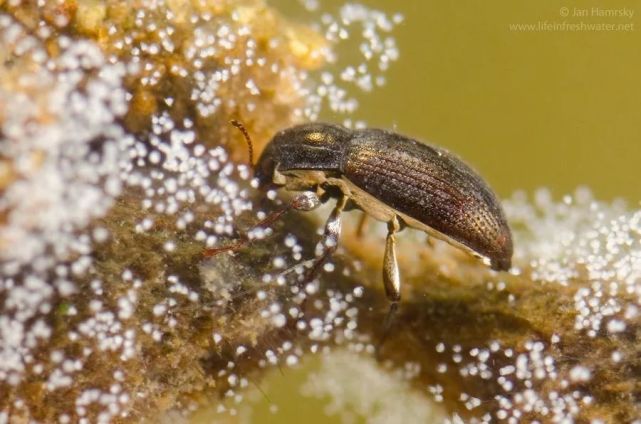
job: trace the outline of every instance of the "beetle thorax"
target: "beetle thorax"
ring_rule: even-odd
[[[276,168],[273,175],[273,182],[278,185],[283,186],[286,190],[293,191],[300,191],[315,190],[316,187],[322,185],[327,181],[327,177],[324,171],[308,170],[301,170],[282,172],[282,173]]]

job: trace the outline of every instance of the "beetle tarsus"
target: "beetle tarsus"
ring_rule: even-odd
[[[383,323],[383,327],[381,339],[376,347],[376,351],[375,354],[377,359],[380,359],[380,353],[383,346],[389,335],[393,320],[397,312],[399,304],[395,301],[391,302],[387,313]]]
[[[243,237],[240,242],[233,243],[229,245],[215,248],[207,248],[203,253],[203,257],[212,257],[224,252],[229,251],[236,251],[240,249],[249,243],[247,239]]]

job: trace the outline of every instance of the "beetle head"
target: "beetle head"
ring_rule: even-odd
[[[347,142],[352,136],[351,130],[338,125],[322,123],[310,123],[292,127],[281,131],[276,134],[264,150],[256,166],[255,174],[262,186],[272,183],[275,170],[282,172],[300,170],[340,171]]]

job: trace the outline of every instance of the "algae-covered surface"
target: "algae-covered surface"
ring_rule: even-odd
[[[308,422],[590,422],[631,422],[640,417],[639,348],[641,293],[641,212],[621,201],[600,202],[585,188],[557,200],[544,188],[529,196],[519,192],[503,202],[516,242],[512,271],[498,274],[464,252],[412,230],[399,234],[398,251],[403,282],[401,306],[385,331],[388,306],[379,276],[386,226],[369,220],[357,235],[359,212],[347,212],[339,250],[314,280],[305,280],[328,209],[312,213],[290,212],[267,228],[253,226],[288,202],[288,194],[256,190],[241,133],[228,123],[232,118],[244,122],[259,152],[276,130],[324,116],[360,126],[358,111],[374,108],[377,90],[387,96],[393,68],[404,65],[395,36],[405,33],[413,18],[363,5],[307,5],[304,17],[262,1],[67,1],[32,3],[4,0],[0,8],[0,422],[298,422],[302,414]],[[212,252],[246,239],[251,240],[235,251]],[[514,188],[499,182],[499,192]]]

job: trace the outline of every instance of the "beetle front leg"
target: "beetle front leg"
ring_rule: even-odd
[[[252,227],[256,228],[270,225],[291,209],[302,211],[310,211],[319,207],[322,201],[315,192],[307,191],[299,194],[287,205],[282,209],[272,213]]]
[[[283,208],[268,215],[249,229],[241,234],[239,240],[229,245],[215,248],[208,248],[203,252],[203,256],[207,257],[211,257],[226,251],[236,251],[248,245],[251,241],[247,234],[252,230],[261,227],[267,227],[271,225],[286,213],[291,210],[306,211],[310,211],[315,209],[327,199],[320,197],[314,192],[310,191],[306,191],[297,195],[292,201]]]
[[[395,235],[400,229],[399,218],[395,216],[388,224],[388,233],[386,241],[383,265],[383,278],[386,294],[388,298],[391,302],[398,302],[400,299],[400,277],[395,248]]]

